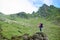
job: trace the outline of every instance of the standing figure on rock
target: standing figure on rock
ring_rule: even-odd
[[[41,22],[39,25],[40,31],[42,31],[43,25]]]

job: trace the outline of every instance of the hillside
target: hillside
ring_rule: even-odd
[[[59,13],[60,8],[57,8],[52,5],[51,6],[47,6],[45,3],[43,6],[39,8],[37,12],[33,12],[32,14],[28,14],[24,12],[20,12],[16,14],[6,15],[5,15],[1,13],[0,14],[0,34],[1,35],[2,35],[3,38],[5,38],[11,39],[11,37],[16,36],[14,37],[19,36],[21,36],[25,34],[29,34],[29,36],[31,36],[35,34],[36,32],[40,32],[39,29],[38,25],[40,24],[38,23],[43,23],[44,28],[43,26],[43,31],[41,31],[47,35],[49,40],[60,40],[60,15],[60,11]],[[1,40],[2,40],[4,39],[2,39],[1,38],[1,36],[0,36],[0,38]],[[59,24],[59,25],[57,25],[55,24]]]
[[[18,20],[15,18],[19,17],[17,18],[26,18],[26,19],[39,17],[44,18],[46,20],[50,21],[55,24],[60,25],[60,8],[58,8],[53,5],[47,6],[49,5],[44,4],[40,7],[39,8],[37,12],[34,12],[33,10],[32,14],[29,14],[24,12],[20,12],[16,14],[12,14],[8,16],[10,16],[9,19],[16,20]]]
[[[41,7],[40,7],[36,14],[40,15],[39,16],[44,18],[55,23],[56,24],[60,25],[60,8],[58,8],[52,5],[49,6],[45,4]]]
[[[60,36],[59,35],[60,35],[60,27],[56,25],[55,25],[48,21],[44,20],[44,19],[35,19],[35,18],[32,18],[32,19],[23,19],[23,20],[22,19],[19,21],[19,23],[14,23],[13,21],[12,23],[8,23],[8,22],[2,22],[2,21],[0,21],[0,25],[2,28],[3,31],[2,31],[2,34],[4,37],[11,38],[12,36],[19,36],[20,35],[20,36],[26,33],[30,35],[33,35],[34,33],[39,32],[39,29],[37,25],[41,22],[44,24],[43,32],[46,33],[48,37],[50,40],[60,40]],[[19,24],[20,23],[20,24]]]

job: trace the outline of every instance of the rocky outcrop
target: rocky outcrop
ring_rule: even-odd
[[[29,34],[25,34],[22,36],[18,36],[20,37],[17,36],[16,38],[16,36],[11,38],[11,40],[18,40],[16,39],[21,40],[21,39],[24,40],[48,40],[48,38],[46,34],[42,32],[36,32],[38,33],[33,34],[35,35],[29,36]]]

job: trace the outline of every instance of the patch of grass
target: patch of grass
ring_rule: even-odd
[[[21,21],[15,20],[20,23],[18,24],[14,23],[10,24],[5,22],[0,21],[0,23],[2,27],[3,31],[2,32],[3,36],[8,37],[6,38],[11,38],[13,36],[18,35],[16,36],[21,35],[22,35],[26,33],[30,34],[28,35],[33,35],[34,33],[39,32],[39,26],[38,28],[39,23],[43,23],[44,27],[43,28],[43,32],[46,33],[49,39],[50,40],[60,40],[60,27],[56,25],[54,25],[54,24],[50,22],[45,20],[45,19],[40,18],[36,18],[26,19],[21,19],[23,18],[19,19]]]

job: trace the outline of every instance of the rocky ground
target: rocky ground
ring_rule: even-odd
[[[46,34],[42,32],[36,32],[38,33],[33,34],[35,35],[29,36],[29,34],[25,34],[21,36],[12,36],[11,39],[6,38],[1,35],[0,34],[0,39],[3,40],[48,40],[48,38]]]

